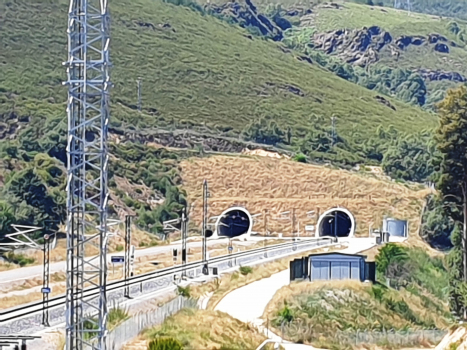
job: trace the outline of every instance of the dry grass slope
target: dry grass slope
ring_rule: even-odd
[[[186,309],[169,318],[161,325],[145,332],[144,337],[148,339],[158,336],[167,336],[176,338],[183,343],[186,350],[215,349],[256,349],[266,338],[253,327],[242,322],[222,312],[216,311]],[[127,346],[125,349],[146,349],[143,347],[139,348],[135,348]]]
[[[193,158],[181,162],[184,187],[187,191],[190,203],[194,203],[192,216],[195,221],[201,218],[202,200],[202,182],[205,178],[208,182],[211,195],[209,205],[211,215],[218,215],[223,210],[233,205],[243,205],[252,213],[262,213],[264,209],[269,209],[268,229],[273,232],[283,232],[285,236],[291,233],[291,221],[280,221],[271,219],[280,212],[296,208],[296,215],[301,227],[314,221],[306,216],[306,212],[313,210],[322,212],[335,206],[347,207],[354,214],[357,224],[357,235],[367,235],[369,226],[373,223],[373,227],[378,227],[381,223],[384,215],[408,219],[411,237],[410,241],[415,244],[420,243],[418,236],[421,212],[425,197],[431,190],[424,188],[415,188],[347,171],[265,157],[256,157],[215,156],[201,159]],[[255,225],[255,231],[264,233],[262,220]]]

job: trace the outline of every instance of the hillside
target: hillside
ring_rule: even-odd
[[[312,12],[288,18],[295,25],[284,33],[284,42],[291,47],[307,53],[312,57],[343,78],[410,102],[431,108],[443,97],[446,89],[466,81],[467,71],[463,63],[467,57],[466,43],[467,39],[467,30],[466,21],[412,12],[409,16],[406,11],[384,7],[363,5],[346,2],[337,2],[332,6],[326,3],[312,7]],[[398,85],[405,83],[405,90],[412,91],[403,93]],[[317,53],[323,53],[327,55],[324,63]],[[290,11],[295,6],[289,5],[284,14]],[[329,58],[337,58],[340,63],[336,68],[336,61]]]
[[[111,2],[112,26],[111,59],[113,64],[112,79],[115,85],[111,95],[111,212],[114,217],[126,212],[138,213],[137,223],[144,229],[155,233],[161,230],[160,221],[176,217],[185,203],[184,194],[179,191],[180,179],[178,161],[188,156],[181,148],[195,148],[194,154],[202,154],[203,149],[214,151],[240,152],[248,141],[263,143],[344,164],[363,163],[368,156],[381,161],[385,146],[396,139],[394,130],[404,135],[432,128],[436,123],[436,117],[419,109],[373,92],[341,79],[317,65],[306,62],[302,56],[270,40],[251,35],[248,31],[204,13],[202,9],[146,0],[128,1],[119,0]],[[12,223],[41,225],[52,220],[54,229],[64,222],[66,142],[65,89],[60,83],[66,79],[65,70],[61,63],[66,60],[66,31],[68,0],[0,1],[0,10],[3,20],[0,32],[0,181],[3,198],[0,202],[0,232],[6,232]],[[142,89],[143,111],[138,113],[136,107],[136,80],[143,77]],[[331,146],[330,133],[331,115],[338,115],[336,145]],[[152,148],[159,144],[173,147],[179,151]]]
[[[396,244],[385,244],[376,257],[377,275],[377,283],[361,283],[357,281],[297,281],[280,289],[269,303],[263,318],[268,318],[275,329],[279,330],[285,320],[284,333],[292,341],[299,341],[330,349],[398,349],[411,346],[428,347],[439,342],[447,332],[447,328],[453,323],[447,302],[448,294],[448,275],[442,257],[430,257],[423,248],[404,247]]]
[[[200,223],[202,206],[202,179],[208,180],[210,195],[209,203],[210,213],[217,215],[232,205],[244,205],[252,214],[263,213],[263,210],[268,209],[271,217],[268,221],[268,229],[272,232],[283,231],[285,235],[291,235],[291,221],[272,220],[278,213],[296,208],[296,215],[303,233],[304,225],[314,223],[313,219],[307,217],[306,213],[312,210],[322,213],[334,206],[342,206],[350,210],[356,218],[356,235],[367,236],[370,224],[373,228],[380,227],[384,215],[386,215],[409,220],[410,242],[416,245],[422,244],[418,234],[421,212],[425,197],[430,191],[422,186],[413,188],[386,180],[376,178],[371,174],[359,173],[294,162],[289,160],[271,159],[267,157],[253,157],[213,156],[202,159],[190,158],[181,163],[181,172],[183,187],[188,195],[188,201],[194,205],[192,216],[194,222]],[[263,219],[261,217],[254,230],[264,233]]]
[[[430,329],[446,329],[449,325],[449,312],[446,305],[440,304],[436,310],[432,304],[426,304],[427,299],[416,296],[405,290],[398,291],[375,285],[371,285],[350,281],[315,282],[294,283],[279,290],[269,304],[263,318],[269,317],[272,330],[280,335],[282,329],[281,325],[284,320],[283,332],[287,340],[311,345],[321,348],[349,350],[374,348],[375,344],[380,349],[396,349],[413,347],[422,345],[429,348],[443,337],[446,331],[426,331]],[[421,330],[425,328],[425,341],[420,345]],[[384,336],[384,330],[391,330],[390,335]]]
[[[224,313],[217,311],[213,311],[189,309],[184,309],[178,313],[167,318],[163,324],[146,330],[141,337],[144,339],[133,341],[124,347],[125,350],[146,350],[148,341],[157,337],[170,337],[176,339],[183,344],[183,348],[187,350],[212,349],[255,349],[267,338],[255,328],[243,323]],[[265,349],[273,349],[272,344]]]
[[[180,128],[192,127],[209,132],[216,130],[229,131],[235,136],[254,118],[268,116],[282,127],[292,127],[293,136],[300,134],[299,130],[314,129],[309,118],[314,113],[328,118],[334,113],[343,117],[338,129],[345,136],[348,130],[358,126],[364,130],[363,138],[371,135],[378,125],[392,125],[408,131],[432,124],[435,119],[415,109],[393,101],[398,113],[376,101],[373,93],[344,82],[316,66],[297,61],[293,56],[284,54],[276,44],[255,38],[249,39],[244,31],[208,16],[204,16],[187,8],[148,0],[128,1],[119,0],[111,3],[112,23],[111,58],[114,66],[112,76],[115,86],[112,92],[114,126],[121,125],[121,129],[150,130],[161,126]],[[66,58],[66,21],[68,1],[17,1],[13,3],[2,0],[0,5],[5,21],[0,33],[2,37],[1,47],[0,90],[11,104],[24,105],[23,98],[46,100],[62,113],[66,89],[59,84],[65,79],[65,70],[61,64]],[[134,113],[136,101],[136,78],[143,77],[142,93],[144,116]],[[2,114],[9,110],[4,104]]]

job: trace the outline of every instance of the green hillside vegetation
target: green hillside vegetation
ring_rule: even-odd
[[[112,148],[111,179],[114,213],[116,205],[130,207],[138,213],[139,223],[145,228],[154,232],[160,230],[160,220],[176,217],[185,203],[184,195],[178,189],[180,181],[177,166],[177,159],[184,156],[141,145],[162,128],[170,131],[187,129],[206,135],[222,136],[270,144],[294,151],[299,151],[314,159],[331,160],[341,164],[352,165],[370,160],[379,162],[397,137],[406,137],[421,130],[429,130],[437,124],[435,116],[390,98],[384,104],[376,99],[376,93],[345,81],[318,66],[297,60],[298,53],[284,53],[279,44],[256,36],[251,37],[249,31],[208,15],[198,6],[176,6],[159,1],[139,0],[130,2],[119,0],[111,3],[112,28],[111,59],[113,64],[112,79],[115,85],[111,95],[111,139],[122,136],[126,141]],[[66,78],[65,68],[61,63],[66,60],[68,0],[5,1],[0,0],[0,11],[4,20],[0,29],[0,148],[2,156],[0,179],[3,186],[0,216],[0,233],[8,232],[11,222],[44,226],[50,222],[55,230],[64,219],[64,212],[48,210],[64,204],[65,194],[63,185],[66,157],[66,88],[61,84]],[[147,198],[137,201],[117,184],[122,179],[127,179],[132,186],[141,186],[147,193]],[[136,109],[136,79],[141,76],[143,80],[142,91],[143,109],[141,114]],[[333,114],[338,116],[337,136],[333,147],[330,138],[330,118]],[[49,174],[35,166],[38,157],[53,165]],[[155,210],[146,201],[159,196],[165,198],[164,205]],[[43,209],[38,202],[48,203]]]
[[[284,33],[284,42],[290,47],[306,53],[313,59],[342,78],[400,99],[404,101],[432,108],[443,98],[446,90],[459,84],[459,82],[446,80],[423,80],[416,70],[423,69],[458,73],[466,77],[467,69],[463,63],[467,58],[467,51],[465,46],[467,41],[467,24],[464,20],[445,18],[440,18],[418,13],[413,13],[409,16],[404,11],[376,6],[354,4],[346,2],[337,9],[333,7],[320,5],[313,7],[313,16],[307,16],[303,24],[296,16],[292,22],[296,25]],[[402,50],[400,56],[395,56],[392,50],[385,48],[381,51],[377,62],[362,68],[346,64],[340,59],[334,58],[334,54],[328,56],[321,54],[319,50],[314,50],[310,45],[314,34],[341,29],[360,29],[367,27],[377,26],[391,34],[393,40],[402,36],[421,36],[426,37],[431,34],[439,34],[455,44],[449,44],[449,53],[435,51],[433,45],[410,45]],[[273,10],[269,7],[264,7],[266,11],[286,13],[277,9]]]
[[[431,258],[423,249],[402,247],[394,244],[388,244],[383,247],[376,259],[378,270],[378,279],[382,282],[374,285],[348,281],[298,282],[281,289],[268,306],[268,316],[278,333],[284,324],[284,333],[287,338],[296,342],[309,343],[321,348],[338,349],[351,349],[355,342],[357,332],[376,332],[385,330],[414,331],[424,329],[446,329],[452,320],[446,301],[448,293],[448,277],[441,258]],[[390,282],[391,287],[385,286],[387,278]],[[393,344],[378,344],[385,348]],[[406,343],[398,346],[418,345]]]
[[[445,17],[455,17],[465,19],[467,19],[467,3],[463,0],[410,0],[411,7],[411,11],[430,14]],[[390,0],[351,0],[358,3],[371,4],[379,4],[390,7],[394,6],[394,1]],[[398,1],[397,8],[400,9],[407,9],[407,2],[403,1]]]
[[[425,14],[412,12],[409,17],[408,12],[388,7],[371,6],[346,2],[344,3],[340,2],[343,6],[338,9],[318,6],[314,8],[317,14],[313,23],[318,32],[329,31],[344,28],[352,29],[372,26],[377,25],[390,32],[393,36],[408,35],[426,35],[432,33],[438,33],[449,37],[454,40],[456,38],[446,25],[453,19],[445,18],[442,19]],[[458,20],[457,23],[465,25],[465,22]]]
[[[112,93],[113,107],[113,123],[123,129],[148,130],[159,126],[192,127],[207,131],[232,131],[235,137],[249,121],[263,116],[275,121],[282,127],[291,126],[293,136],[299,137],[303,131],[314,129],[309,117],[314,114],[330,117],[333,113],[343,116],[339,132],[344,136],[357,126],[366,132],[365,138],[371,137],[378,125],[393,125],[401,130],[416,130],[433,124],[434,118],[394,101],[398,113],[374,101],[373,94],[342,81],[314,66],[297,61],[290,55],[284,55],[274,43],[245,37],[245,31],[184,7],[178,7],[156,1],[139,0],[131,2],[118,1],[111,4],[112,22],[112,61],[114,65],[112,75],[115,86]],[[65,79],[65,71],[61,63],[65,58],[67,1],[7,3],[3,0],[0,4],[0,9],[5,16],[5,23],[2,27],[1,60],[6,63],[1,66],[0,89],[6,95],[19,95],[12,104],[29,106],[35,102],[21,103],[23,98],[48,99],[56,103],[64,102],[66,90],[59,83]],[[144,116],[138,115],[133,110],[136,99],[136,80],[138,76],[143,76],[143,90]],[[289,91],[288,86],[297,87],[306,96],[302,97]],[[170,28],[159,28],[163,24],[168,24]],[[62,119],[64,109],[61,104]]]

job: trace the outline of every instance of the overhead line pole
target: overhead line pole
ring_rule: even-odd
[[[187,207],[185,207],[183,212],[182,215],[181,227],[182,231],[182,266],[185,266],[187,263],[187,245],[188,225],[188,214]],[[183,270],[182,275],[182,276],[186,276],[186,270]]]
[[[203,241],[202,246],[202,259],[205,264],[205,274],[208,274],[207,243],[207,226],[208,204],[208,196],[209,198],[208,185],[207,180],[203,180],[203,214],[202,221],[203,219],[202,228],[202,236]]]
[[[42,238],[44,239],[43,250],[43,256],[44,260],[43,269],[43,287],[42,285],[43,303],[42,324],[47,327],[49,327],[49,308],[48,304],[50,291],[49,292],[50,272],[50,239],[49,241],[50,236],[47,234]]]
[[[107,298],[106,294],[107,272],[107,245],[108,173],[108,149],[107,145],[109,121],[109,91],[111,86],[109,74],[109,46],[110,42],[108,0],[70,0],[68,19],[68,58],[66,63],[68,95],[67,102],[68,125],[67,146],[67,269],[66,292],[66,350],[102,350],[106,348],[107,321]],[[85,298],[84,289],[89,286],[98,288],[99,292],[96,303]],[[90,257],[91,249],[98,249],[98,256]]]
[[[132,268],[131,270],[132,262],[132,258],[131,231],[131,215],[125,215],[125,258],[124,273],[125,285],[124,296],[130,299],[130,294],[129,279],[131,276]]]

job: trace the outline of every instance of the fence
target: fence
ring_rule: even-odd
[[[110,332],[109,333],[106,340],[108,350],[120,350],[126,342],[138,336],[139,333],[146,328],[163,323],[167,317],[176,313],[184,308],[197,308],[197,300],[178,296],[178,297],[165,304],[159,308],[138,313],[134,315],[129,319],[125,321]]]
[[[406,331],[384,331],[380,332],[374,331],[367,331],[357,332],[335,331],[334,341],[340,344],[353,344],[357,345],[366,344],[372,344],[383,345],[387,344],[403,346],[416,346],[425,343],[438,344],[448,332],[444,330],[410,330]]]

